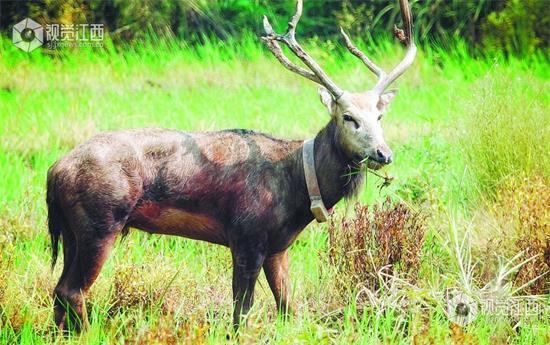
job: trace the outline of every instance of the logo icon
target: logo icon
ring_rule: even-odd
[[[43,38],[44,35],[42,26],[36,22],[29,18],[26,18],[13,26],[12,36],[12,40],[15,45],[19,48],[27,52],[30,52],[35,49],[39,47],[43,44],[44,39]]]
[[[449,320],[461,326],[464,326],[471,322],[476,318],[478,310],[477,303],[473,299],[466,295],[461,292],[453,291],[448,295],[447,304],[447,313]]]

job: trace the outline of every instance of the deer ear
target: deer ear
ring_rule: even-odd
[[[323,87],[319,87],[318,89],[318,93],[320,97],[321,102],[325,105],[331,115],[333,114],[335,103],[331,95],[327,89]]]
[[[390,90],[380,95],[377,107],[381,112],[384,112],[389,104],[395,96],[397,94],[397,90]]]

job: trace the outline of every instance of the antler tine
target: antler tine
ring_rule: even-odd
[[[277,34],[275,34],[266,16],[264,16],[263,21],[264,29],[266,32],[267,36],[261,38],[266,44],[268,48],[277,59],[283,66],[289,70],[315,82],[321,84],[321,82],[319,79],[314,73],[299,66],[290,61],[284,54],[278,43],[274,38]]]
[[[308,55],[298,43],[295,38],[295,30],[301,16],[303,7],[303,0],[297,0],[296,7],[296,12],[288,23],[288,28],[286,33],[281,35],[274,32],[268,19],[264,15],[264,28],[267,34],[262,39],[273,54],[284,67],[325,87],[332,95],[336,99],[340,98],[344,91],[338,87],[328,76],[322,69],[316,61]],[[291,62],[284,54],[279,46],[278,41],[286,44],[289,48],[310,70],[309,71]]]
[[[405,72],[405,70],[413,63],[416,53],[416,46],[415,46],[412,34],[412,17],[409,5],[407,0],[400,0],[400,6],[405,28],[405,31],[401,30],[396,27],[394,29],[394,33],[402,43],[404,43],[408,48],[405,58],[388,74],[387,74],[371,60],[360,50],[355,46],[349,37],[341,27],[341,33],[344,39],[346,47],[350,52],[361,60],[378,78],[377,84],[374,89],[379,94],[383,93],[386,88],[401,75]]]
[[[350,52],[361,60],[379,79],[383,78],[387,75],[382,69],[375,64],[360,50],[355,46],[349,37],[345,32],[341,26],[340,30],[345,42],[346,46]]]
[[[288,22],[288,28],[287,30],[289,34],[293,37],[295,36],[295,30],[298,22],[301,17],[303,8],[303,0],[297,0],[295,14],[292,16],[291,21]]]
[[[404,43],[407,47],[407,53],[401,62],[384,78],[379,80],[374,89],[374,90],[380,94],[392,83],[407,70],[413,62],[415,58],[417,50],[414,40],[412,30],[412,16],[409,5],[407,0],[400,0],[400,8],[402,15],[404,26],[404,37],[399,37],[402,31],[394,27],[394,32],[403,44]]]

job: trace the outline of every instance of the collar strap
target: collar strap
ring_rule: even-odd
[[[309,139],[304,142],[302,151],[303,155],[303,162],[305,178],[309,196],[311,204],[310,209],[315,218],[319,223],[327,221],[329,214],[322,200],[315,169],[314,152],[314,139]]]

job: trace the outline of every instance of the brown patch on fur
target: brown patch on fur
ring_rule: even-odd
[[[260,198],[259,198],[262,205],[271,205],[271,204],[273,201],[273,194],[270,190],[266,188],[262,188],[260,191]]]
[[[293,151],[299,148],[302,143],[298,141],[290,142],[285,142],[262,135],[255,135],[251,137],[258,146],[262,155],[267,159],[271,161],[278,161],[282,159]]]
[[[193,135],[200,149],[201,153],[205,155],[208,160],[220,165],[232,165],[244,162],[249,156],[250,150],[248,144],[245,139],[238,135],[233,133],[224,132],[215,134],[209,133],[208,135],[198,134]]]
[[[143,149],[143,154],[144,152],[145,157],[155,159],[160,159],[168,157],[172,155],[177,151],[179,147],[176,142],[171,143],[159,142],[152,142],[147,144]]]
[[[221,244],[226,244],[227,241],[223,232],[223,227],[219,222],[208,215],[188,212],[173,208],[161,208],[159,205],[152,202],[148,202],[146,207],[141,206],[136,210],[138,211],[134,219],[135,226],[148,232],[160,234],[174,235]]]
[[[152,201],[148,200],[146,200],[138,207],[134,210],[135,216],[133,217],[138,218],[151,219],[158,218],[160,215],[160,208],[158,204]]]
[[[166,164],[166,178],[171,181],[180,181],[181,184],[188,184],[192,177],[201,172],[202,169],[200,165],[198,165],[192,153],[189,152],[184,154],[177,154],[172,157]]]
[[[289,293],[288,280],[289,280],[288,273],[288,253],[286,249],[285,251],[277,253],[265,259],[263,267],[266,275],[266,278],[273,293],[279,310],[283,312],[288,312]]]

